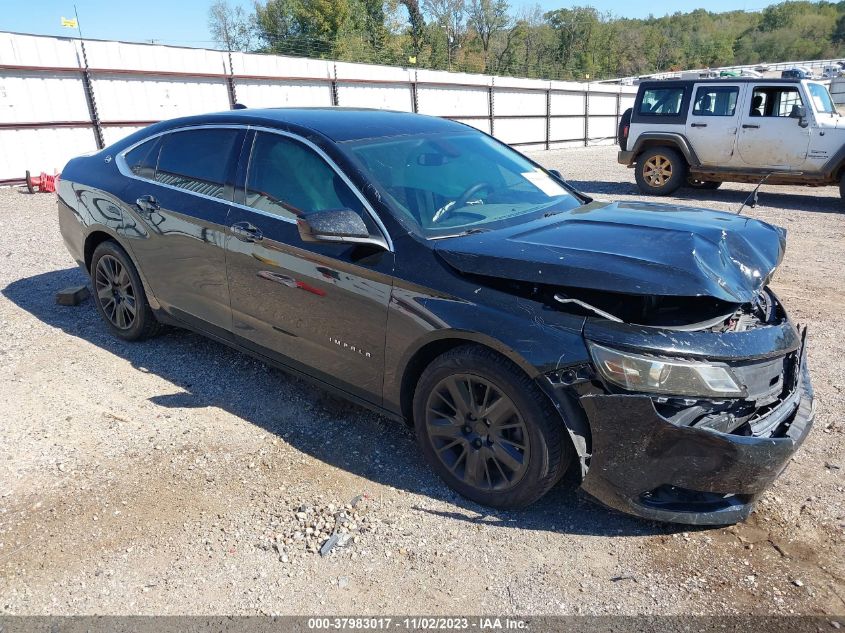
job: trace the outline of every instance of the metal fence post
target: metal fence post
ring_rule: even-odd
[[[98,149],[104,148],[105,144],[101,121],[98,113],[94,91],[88,64],[87,55],[84,42],[79,39],[82,55],[83,65],[82,72],[84,92],[92,125],[94,130],[95,139]]]
[[[494,80],[491,76],[491,83],[488,87],[488,114],[490,125],[490,134],[494,136]]]
[[[551,129],[551,88],[546,89],[546,119],[545,142],[545,149],[550,150]]]
[[[586,85],[586,90],[584,96],[584,145],[586,148],[589,144],[589,80]]]
[[[617,137],[620,124],[621,106],[621,87],[616,96],[616,109],[615,124],[615,128],[617,131]]]
[[[417,81],[418,77],[416,69],[414,72],[414,78],[411,85],[412,109],[413,113],[418,113],[419,108],[418,101]]]
[[[235,109],[237,102],[236,88],[235,86],[233,66],[232,56],[232,52],[230,49],[228,52],[228,77],[226,78],[230,105],[230,109]]]
[[[331,82],[331,98],[333,106],[339,106],[339,96],[337,78],[337,67],[334,63],[333,70],[333,78]]]

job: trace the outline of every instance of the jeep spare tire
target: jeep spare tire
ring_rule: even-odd
[[[629,108],[621,116],[617,132],[617,141],[619,146],[622,151],[626,151],[629,132],[633,109]]]
[[[682,155],[673,148],[662,146],[647,148],[643,153],[638,156],[635,171],[637,184],[643,194],[662,196],[672,194],[687,181],[687,165]]]

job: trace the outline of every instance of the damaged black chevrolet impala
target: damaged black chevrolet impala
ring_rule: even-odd
[[[806,365],[805,339],[767,285],[784,254],[786,232],[763,222],[722,212],[657,204],[598,202],[574,190],[560,177],[487,135],[456,122],[404,113],[340,109],[269,109],[226,112],[161,122],[91,155],[71,160],[64,171],[59,190],[59,224],[68,250],[91,277],[96,307],[115,336],[133,341],[154,335],[163,323],[192,329],[317,383],[384,414],[413,424],[424,457],[449,486],[473,501],[500,508],[526,507],[545,493],[570,469],[580,478],[583,489],[608,506],[649,519],[696,524],[728,524],[745,518],[762,492],[779,475],[812,427],[813,396]]]

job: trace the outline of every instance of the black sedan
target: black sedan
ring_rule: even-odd
[[[609,506],[647,518],[688,523],[730,524],[747,516],[757,498],[783,469],[812,426],[813,398],[805,361],[804,339],[767,285],[785,250],[785,232],[766,223],[721,212],[646,203],[600,203],[574,190],[561,178],[491,137],[460,123],[405,113],[340,109],[270,109],[236,111],[171,120],[148,127],[93,155],[73,159],[64,170],[59,191],[59,225],[69,252],[91,276],[96,306],[113,334],[127,340],[144,340],[166,323],[195,330],[414,426],[422,453],[446,483],[473,501],[500,508],[520,508],[540,498],[571,468],[587,491]]]

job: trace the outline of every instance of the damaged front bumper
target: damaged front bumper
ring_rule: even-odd
[[[747,517],[759,497],[784,469],[809,432],[814,418],[813,392],[806,364],[806,351],[803,345],[798,360],[797,384],[792,396],[769,414],[779,417],[765,436],[725,433],[709,429],[675,425],[657,412],[652,396],[644,395],[596,394],[583,396],[580,401],[588,417],[592,444],[588,470],[582,484],[583,489],[600,501],[613,508],[648,519],[689,524],[732,524]]]

